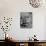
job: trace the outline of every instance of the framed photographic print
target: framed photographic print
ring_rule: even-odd
[[[20,28],[32,28],[32,12],[21,12],[20,15]]]

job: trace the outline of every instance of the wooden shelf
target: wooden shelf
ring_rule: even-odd
[[[12,40],[14,41],[7,39],[5,40],[0,40],[0,45],[4,45],[2,44],[12,46],[12,45],[15,46],[22,46],[19,44],[23,44],[23,46],[41,46],[39,45],[44,46],[46,46],[46,40],[35,41],[23,40]]]

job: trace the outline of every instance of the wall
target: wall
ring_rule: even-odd
[[[46,15],[45,11],[46,12],[46,8],[43,7],[40,7],[40,8],[34,8],[30,6],[29,1],[28,0],[0,0],[0,17],[6,16],[6,17],[13,17],[13,22],[12,22],[12,25],[10,31],[7,32],[10,33],[12,36],[16,38],[17,40],[26,40],[29,39],[29,37],[32,37],[35,34],[37,35],[37,37],[39,40],[44,40],[45,39],[45,34],[46,34],[45,32],[45,22],[46,20],[45,20],[45,15]],[[32,12],[33,13],[33,26],[32,29],[22,29],[20,28],[20,12]],[[0,39],[2,39],[2,36],[0,37]],[[2,33],[2,30],[0,34]],[[45,34],[44,33],[45,33]]]

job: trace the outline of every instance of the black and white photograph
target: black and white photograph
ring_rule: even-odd
[[[21,12],[20,15],[20,28],[32,28],[32,12]]]

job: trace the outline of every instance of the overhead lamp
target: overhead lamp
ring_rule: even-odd
[[[44,3],[43,0],[29,0],[30,5],[35,8],[38,8],[39,7]]]

